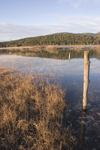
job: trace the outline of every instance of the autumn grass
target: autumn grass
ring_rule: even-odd
[[[75,140],[71,134],[71,132],[69,128],[65,128],[62,126],[63,114],[63,108],[64,110],[66,104],[64,98],[64,94],[62,90],[60,89],[58,85],[50,84],[47,80],[43,81],[42,79],[40,80],[35,79],[34,77],[30,75],[25,77],[21,75],[12,73],[8,71],[8,70],[4,68],[0,68],[0,149],[3,150],[64,150],[69,150],[73,149],[74,143],[75,145]]]

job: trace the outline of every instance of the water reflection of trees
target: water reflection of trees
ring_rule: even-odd
[[[56,49],[52,50],[52,52],[47,50],[46,52],[46,50],[34,51],[27,48],[28,49],[25,49],[22,51],[18,49],[14,49],[10,50],[11,49],[6,49],[0,50],[0,54],[12,54],[12,55],[14,54],[23,56],[38,57],[50,58],[59,59],[68,59],[69,53],[71,54],[71,58],[83,58],[84,56],[84,49],[82,50],[72,50],[67,48],[66,50],[66,48],[62,49]],[[91,58],[92,57],[100,57],[100,53],[98,51],[94,50],[91,49],[89,54]]]

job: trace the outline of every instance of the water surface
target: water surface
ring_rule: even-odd
[[[53,74],[55,78],[55,79],[61,86],[64,91],[65,89],[65,98],[67,102],[69,115],[68,118],[64,118],[64,125],[66,126],[70,126],[71,129],[74,129],[74,134],[78,140],[78,144],[76,148],[75,149],[99,150],[100,148],[100,143],[99,145],[100,137],[100,58],[98,55],[94,56],[95,55],[91,56],[90,61],[89,80],[90,80],[89,84],[88,93],[88,108],[87,112],[83,111],[82,110],[83,90],[83,83],[84,63],[84,58],[78,57],[80,58],[74,58],[70,59],[70,61],[67,59],[62,60],[60,59],[33,57],[29,57],[13,55],[2,55],[4,54],[0,55],[0,67],[6,67],[10,69],[15,68],[16,68],[18,72],[22,71],[26,74],[33,73],[39,73],[37,74],[44,73]]]

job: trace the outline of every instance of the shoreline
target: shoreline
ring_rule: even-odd
[[[100,45],[37,45],[33,46],[21,46],[17,47],[19,46],[13,47],[4,47],[0,48],[1,49],[20,49],[21,50],[25,48],[30,48],[28,49],[37,48],[58,48],[62,47],[62,48],[66,47],[71,48],[82,48],[87,47],[96,48],[100,48]]]

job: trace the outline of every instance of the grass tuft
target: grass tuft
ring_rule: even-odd
[[[58,85],[52,84],[45,80],[45,82],[41,79],[42,80],[37,80],[31,76],[24,77],[20,75],[9,72],[8,70],[4,68],[0,68],[0,149],[7,150],[60,150],[67,149],[72,150],[75,143],[75,140],[71,134],[71,133],[68,127],[67,129],[62,126],[63,114],[63,110],[65,106],[64,95],[63,91],[60,89]]]

